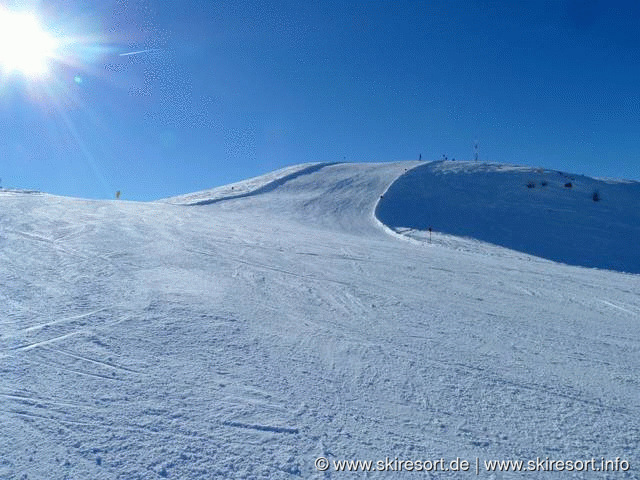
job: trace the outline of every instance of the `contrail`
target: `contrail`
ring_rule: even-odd
[[[122,53],[118,55],[120,56],[128,56],[157,51],[160,49],[144,49],[146,50],[132,51],[134,52]]]

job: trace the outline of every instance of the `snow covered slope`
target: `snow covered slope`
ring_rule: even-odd
[[[274,189],[290,180],[302,175],[310,173],[326,165],[321,163],[308,163],[295,165],[283,168],[270,173],[249,179],[215,188],[169,198],[164,200],[169,203],[184,205],[204,205],[234,198],[240,198],[267,192]]]
[[[554,171],[496,164],[480,164],[472,162],[434,162],[414,169],[394,183],[377,208],[377,215],[383,223],[393,228],[427,230],[430,226],[436,231],[473,238],[545,258],[570,264],[640,273],[640,182],[607,180],[601,180]]]
[[[0,479],[197,479],[226,478],[270,479],[362,477],[362,473],[319,472],[314,466],[315,459],[405,460],[466,459],[474,466],[467,474],[379,472],[371,478],[437,477],[462,478],[475,475],[475,460],[621,458],[632,464],[629,472],[577,473],[574,478],[640,478],[640,381],[640,275],[563,265],[475,240],[437,233],[432,243],[390,235],[373,216],[379,198],[398,200],[390,186],[426,168],[410,162],[390,164],[315,164],[287,170],[233,189],[203,192],[167,202],[86,201],[40,194],[0,192]],[[480,478],[521,478],[521,474],[486,472],[480,462]],[[559,472],[536,472],[531,478],[559,478]],[[602,203],[610,197],[603,188]]]

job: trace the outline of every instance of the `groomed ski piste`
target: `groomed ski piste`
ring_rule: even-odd
[[[156,202],[92,201],[31,192],[0,190],[0,479],[114,479],[479,478],[640,478],[640,183],[604,180],[527,167],[463,162],[361,164],[305,164],[228,186]],[[486,471],[486,460],[541,461],[615,462],[627,471],[539,471],[524,473]],[[334,461],[350,460],[431,462],[469,461],[468,472],[407,471],[337,472]]]

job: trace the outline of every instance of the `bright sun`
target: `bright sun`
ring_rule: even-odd
[[[7,74],[16,72],[28,77],[42,77],[48,75],[50,60],[54,57],[58,44],[55,38],[44,30],[35,16],[28,13],[11,12],[0,7],[0,70]]]

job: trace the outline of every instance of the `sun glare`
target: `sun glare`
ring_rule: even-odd
[[[54,37],[44,30],[36,17],[30,13],[12,12],[0,8],[0,69],[5,74],[18,73],[28,77],[43,77],[49,73],[50,61],[54,57],[57,46],[57,41]]]

